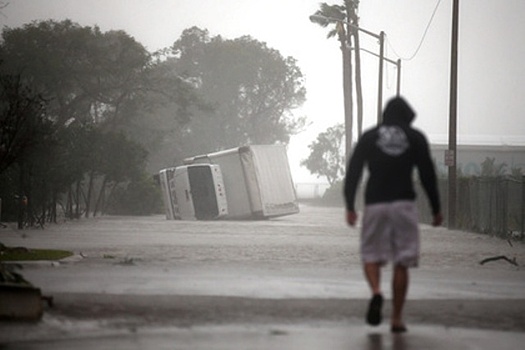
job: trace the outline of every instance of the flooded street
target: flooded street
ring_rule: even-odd
[[[378,330],[388,335],[387,324],[375,329],[365,326],[363,319],[369,293],[362,275],[358,251],[359,229],[346,227],[343,208],[316,207],[303,205],[299,214],[266,221],[167,221],[163,216],[145,217],[104,217],[50,225],[43,229],[19,231],[8,228],[0,230],[0,242],[8,246],[74,250],[75,256],[59,263],[41,262],[24,264],[23,275],[46,295],[53,296],[56,305],[46,309],[43,321],[35,325],[1,324],[0,343],[11,343],[9,349],[22,348],[24,341],[72,341],[79,336],[127,336],[143,332],[151,334],[163,329],[178,339],[197,339],[202,327],[213,327],[213,335],[226,329],[252,337],[261,329],[275,336],[284,325],[284,335],[292,332],[288,327],[313,328],[317,332],[349,329],[364,334]],[[525,245],[483,235],[422,226],[422,248],[421,267],[413,271],[406,312],[406,319],[412,339],[433,329],[448,332],[452,329],[468,329],[474,332],[510,332],[509,343],[522,341],[525,327]],[[483,259],[501,255],[517,259],[519,268],[501,260],[480,264]],[[386,267],[382,284],[386,298],[390,300],[390,269]],[[384,313],[389,315],[388,302]]]

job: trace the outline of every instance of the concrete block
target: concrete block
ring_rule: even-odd
[[[6,320],[29,321],[37,321],[41,319],[43,312],[42,298],[41,289],[28,285],[5,283],[0,283],[0,319]]]

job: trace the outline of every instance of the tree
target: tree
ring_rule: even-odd
[[[98,144],[98,148],[99,152],[98,157],[98,170],[102,176],[102,182],[99,194],[93,214],[96,215],[97,210],[104,212],[105,207],[104,202],[106,198],[106,191],[108,187],[110,190],[107,196],[111,196],[112,192],[119,184],[139,179],[143,174],[144,165],[147,157],[147,153],[142,146],[131,140],[122,133],[104,133]]]
[[[163,209],[162,204],[160,190],[151,177],[142,176],[144,177],[132,180],[124,186],[118,186],[109,198],[106,211],[110,214],[117,215],[148,215],[161,213]]]
[[[139,99],[127,104],[128,117],[121,128],[134,140],[140,143],[148,151],[147,172],[154,173],[161,169],[180,163],[183,157],[183,136],[184,130],[192,117],[192,112],[209,110],[209,106],[200,98],[196,94],[193,85],[179,74],[174,65],[174,58],[170,57],[166,59],[157,59],[150,69],[148,76],[149,84],[156,87],[152,92],[145,94]]]
[[[149,55],[143,46],[123,32],[119,31],[101,32],[98,27],[82,27],[68,20],[60,22],[50,20],[28,24],[20,28],[5,28],[2,34],[4,41],[2,47],[5,70],[18,73],[50,100],[49,112],[59,126],[73,118],[83,123],[107,124],[107,128],[114,129],[122,115],[121,110],[122,104],[142,88],[141,78],[149,63]]]
[[[305,101],[305,90],[302,74],[294,59],[290,57],[285,58],[276,50],[269,48],[265,44],[246,36],[231,40],[226,40],[219,36],[210,38],[208,31],[194,27],[184,31],[180,39],[173,44],[173,52],[176,58],[173,63],[177,70],[196,87],[201,97],[209,103],[209,109],[194,114],[185,131],[184,139],[187,154],[206,152],[249,144],[269,144],[277,142],[287,143],[291,134],[298,132],[304,126],[304,118],[295,118],[291,112]]]
[[[501,163],[497,164],[495,161],[495,158],[486,157],[486,158],[481,164],[481,176],[484,177],[494,177],[503,176],[506,172],[507,163]]]
[[[345,128],[343,124],[337,124],[337,125],[329,128],[324,132],[320,133],[317,137],[317,139],[308,146],[311,152],[308,158],[301,161],[301,165],[306,167],[312,174],[316,174],[319,176],[325,176],[330,185],[334,185],[337,181],[341,179],[344,173],[345,160],[343,142],[345,135]]]
[[[2,31],[3,42],[1,46],[4,71],[18,73],[49,100],[48,112],[59,128],[73,121],[84,125],[93,124],[105,131],[114,131],[123,130],[147,146],[155,147],[153,140],[158,139],[158,135],[149,133],[152,117],[161,114],[168,119],[174,120],[178,127],[185,124],[189,118],[188,109],[196,103],[191,84],[185,81],[160,59],[146,51],[144,47],[123,31],[101,32],[98,27],[83,27],[68,20],[60,22],[50,21],[29,23],[21,28],[7,28]],[[166,130],[166,124],[159,129]],[[171,111],[166,115],[165,110]]]
[[[14,203],[10,201],[7,203],[13,203],[16,209],[12,210],[18,218],[18,228],[22,227],[27,203],[26,199],[31,190],[30,186],[32,165],[38,158],[35,154],[41,146],[47,149],[49,145],[50,125],[46,112],[46,101],[21,81],[20,76],[1,74],[0,79],[0,183],[0,195],[5,198],[16,199]],[[8,171],[13,167],[17,171]],[[33,208],[31,202],[28,208]]]
[[[351,26],[347,26],[347,30],[351,33],[354,39],[355,53],[355,64],[356,98],[357,120],[357,133],[359,139],[361,137],[363,130],[363,95],[362,90],[361,67],[361,50],[358,30]],[[358,14],[359,0],[345,0],[346,17],[348,18],[349,22],[355,26],[359,26],[359,19]]]
[[[360,136],[362,131],[362,96],[360,48],[358,31],[352,26],[358,26],[358,19],[357,12],[359,0],[345,0],[343,5],[329,5],[326,3],[320,3],[320,9],[313,14],[315,15],[310,17],[311,21],[325,28],[332,24],[336,27],[330,30],[327,36],[329,38],[336,36],[341,44],[341,48],[343,65],[343,84],[346,139],[345,153],[348,158],[351,152],[353,123],[353,72],[351,48],[352,48],[352,38],[354,38],[355,46],[355,66],[356,72],[355,76],[356,82],[358,122],[358,136]],[[346,29],[343,23],[347,23]]]
[[[44,128],[43,126],[46,122],[46,102],[41,96],[37,94],[21,81],[20,76],[6,75],[0,75],[0,174],[25,154],[29,153],[32,148],[36,147]]]
[[[16,29],[6,28],[2,31],[2,41],[0,45],[0,74],[19,77],[21,84],[30,87],[46,104],[46,126],[49,134],[45,140],[29,137],[24,138],[39,145],[23,155],[7,144],[10,128],[1,126],[2,142],[0,157],[1,167],[10,167],[9,178],[19,177],[24,186],[18,192],[32,191],[32,202],[45,212],[47,207],[55,209],[61,193],[68,193],[68,204],[71,214],[75,205],[78,217],[81,197],[85,198],[87,208],[89,209],[92,186],[97,180],[104,184],[108,181],[127,181],[128,177],[114,176],[117,172],[114,167],[104,166],[104,162],[111,153],[107,150],[101,153],[97,150],[117,133],[125,133],[125,148],[136,151],[138,158],[123,153],[112,158],[108,164],[124,167],[118,171],[127,172],[135,166],[144,166],[144,162],[137,160],[146,152],[130,145],[129,135],[145,143],[150,140],[146,135],[150,123],[141,121],[151,115],[157,115],[157,109],[170,110],[169,116],[179,128],[189,119],[188,109],[194,102],[193,87],[174,73],[165,75],[164,64],[148,53],[144,47],[123,31],[101,32],[98,27],[82,27],[70,21],[42,21],[29,24]],[[85,174],[89,175],[87,197],[83,192]],[[21,120],[25,118],[23,113],[9,111]],[[137,164],[118,162],[120,156]],[[76,181],[76,190],[72,192],[71,187]],[[32,171],[30,179],[23,174]]]
[[[523,177],[524,175],[522,169],[519,167],[512,167],[510,170],[510,172],[509,177],[514,180],[519,181],[523,181]]]

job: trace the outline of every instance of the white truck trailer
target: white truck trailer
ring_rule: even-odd
[[[244,219],[251,218],[262,219],[299,213],[299,208],[289,165],[285,145],[251,145],[213,153],[196,156],[185,159],[184,163],[188,165],[203,164],[212,164],[219,165],[222,172],[228,208],[228,218],[235,219]]]
[[[188,172],[194,167],[219,167],[224,188],[226,212],[215,218],[234,219],[262,219],[294,214],[299,212],[299,208],[287,156],[286,149],[283,145],[251,145],[213,153],[200,155],[188,158],[184,160],[185,165],[172,170],[180,174],[187,173],[191,179],[192,175]],[[179,213],[186,212],[191,216],[191,210],[183,207],[188,206],[200,206],[204,208],[215,207],[211,204],[196,204],[201,200],[215,200],[210,196],[197,199],[193,186],[189,181],[185,183],[181,181],[172,181],[171,187],[174,187],[176,205],[172,207],[175,214],[171,214],[167,205],[166,214],[168,219],[175,218],[183,218]],[[165,201],[172,201],[167,194],[171,190],[163,188]],[[209,181],[203,178],[194,181],[195,185],[200,181]],[[162,184],[163,176],[162,170],[160,176]],[[191,200],[185,200],[189,196]]]

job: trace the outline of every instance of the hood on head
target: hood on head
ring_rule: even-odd
[[[383,122],[387,124],[410,124],[414,120],[415,116],[415,112],[406,101],[406,100],[401,97],[395,97],[388,102],[385,109],[383,113]]]

